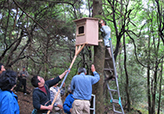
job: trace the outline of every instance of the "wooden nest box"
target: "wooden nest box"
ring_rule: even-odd
[[[98,31],[99,33],[98,19],[96,18],[81,18],[73,21],[76,23],[76,45],[83,45],[81,44],[90,45],[98,45],[98,33],[99,35]]]

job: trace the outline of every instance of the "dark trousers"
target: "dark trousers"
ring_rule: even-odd
[[[16,86],[16,91],[19,91],[20,88],[23,84],[24,89],[23,92],[26,93],[26,79],[19,79],[19,82],[17,88]]]

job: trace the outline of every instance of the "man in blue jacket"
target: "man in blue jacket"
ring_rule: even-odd
[[[51,106],[50,93],[49,88],[52,86],[56,84],[65,76],[66,72],[68,72],[67,69],[66,71],[52,80],[45,81],[43,78],[37,75],[38,76],[33,76],[33,78],[31,78],[31,82],[34,87],[36,87],[33,91],[33,105],[36,110],[37,108],[37,114],[47,113],[48,110],[52,110],[53,106]]]
[[[92,91],[92,85],[96,83],[100,80],[100,77],[98,73],[96,72],[95,67],[93,64],[91,67],[91,71],[93,72],[94,76],[88,75],[86,75],[87,73],[85,68],[79,68],[78,71],[78,75],[76,75],[72,78],[71,85],[71,90],[73,93],[74,103],[73,101],[72,108],[73,106],[72,113],[75,114],[90,114],[90,102]]]

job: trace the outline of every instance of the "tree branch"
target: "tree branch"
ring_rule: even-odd
[[[48,34],[44,28],[45,27],[43,27],[34,19],[27,13],[23,10],[23,8],[15,1],[17,0],[13,0],[17,7],[18,7],[29,17],[40,27],[41,27],[46,34]]]

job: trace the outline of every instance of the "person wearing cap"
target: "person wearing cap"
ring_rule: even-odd
[[[1,63],[0,64],[0,76],[4,70],[5,71],[4,65]]]
[[[0,92],[0,114],[17,114],[21,113],[19,111],[18,99],[17,94],[16,96],[13,92],[13,90],[16,85],[16,79],[17,73],[13,71],[5,70],[7,71],[3,71],[1,75],[0,82],[0,89],[1,87]]]
[[[112,57],[111,52],[110,46],[109,39],[111,39],[111,30],[109,26],[107,26],[105,20],[103,20],[101,19],[99,23],[100,25],[100,31],[102,32],[101,36],[102,35],[104,42],[104,44],[110,55],[110,57]]]
[[[96,83],[100,80],[100,77],[98,73],[96,72],[95,67],[92,63],[91,70],[92,71],[94,76],[88,75],[86,75],[87,73],[85,68],[79,68],[78,71],[78,75],[76,75],[72,78],[71,83],[71,90],[73,93],[74,103],[73,101],[72,108],[73,106],[72,113],[75,114],[90,114],[90,102],[92,91],[92,85]]]
[[[15,93],[17,93],[17,90],[18,92],[22,84],[24,86],[24,90],[23,91],[24,95],[27,95],[26,90],[26,80],[29,75],[27,71],[26,70],[25,66],[23,66],[23,70],[19,73],[18,77],[19,79],[19,83],[16,89]]]
[[[67,91],[68,94],[66,98],[65,99],[64,103],[63,104],[63,109],[65,113],[70,114],[71,114],[72,110],[72,104],[74,101],[73,95],[71,90],[71,86],[69,84]]]

